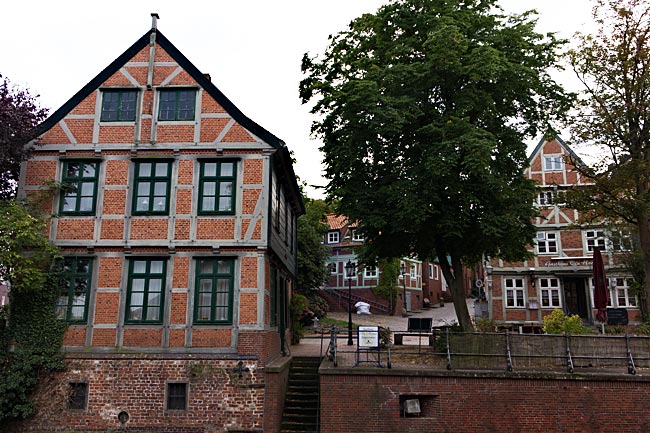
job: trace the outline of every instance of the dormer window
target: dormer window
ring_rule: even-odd
[[[364,238],[362,234],[359,230],[356,229],[352,231],[352,241],[361,242],[365,241],[364,240]]]
[[[335,244],[340,242],[340,235],[338,231],[329,231],[327,235],[327,243],[330,244]]]

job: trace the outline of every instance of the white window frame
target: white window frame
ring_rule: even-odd
[[[337,231],[329,231],[327,234],[327,243],[330,244],[335,244],[340,242],[340,233]]]
[[[370,278],[374,279],[378,278],[378,270],[376,266],[364,266],[364,278]]]
[[[562,154],[557,154],[553,155],[544,155],[543,160],[543,171],[547,172],[552,171],[560,171],[564,170],[564,158]]]
[[[415,263],[411,263],[410,266],[410,278],[412,279],[416,279],[417,277],[417,266]]]
[[[557,232],[553,232],[539,231],[537,234],[537,254],[557,254],[559,250],[557,237]]]
[[[559,279],[554,277],[541,277],[538,281],[538,285],[540,293],[540,304],[541,308],[562,308],[562,303],[560,285]]]
[[[439,280],[439,267],[434,264],[429,264],[430,268],[429,277],[430,279]]]
[[[330,264],[329,262],[330,275],[334,275],[338,274],[338,262],[331,262]]]
[[[503,285],[505,294],[506,302],[506,308],[525,308],[526,304],[526,285],[523,278],[504,278]]]
[[[352,233],[351,240],[354,241],[359,242],[363,242],[364,240],[363,236],[362,235],[359,230],[355,229],[351,231],[353,232]]]
[[[587,252],[593,252],[595,247],[599,247],[601,251],[605,251],[607,244],[607,238],[604,229],[590,229],[584,231],[585,248]]]
[[[540,191],[538,195],[537,202],[537,204],[541,207],[551,206],[553,203],[553,192],[551,191]]]
[[[616,277],[611,279],[612,283],[614,283],[613,291],[616,299],[616,304],[618,307],[633,308],[638,306],[638,303],[636,297],[630,294],[630,285],[631,279],[622,277]],[[620,302],[622,298],[623,302]]]
[[[609,290],[609,294],[607,307],[611,308],[614,307],[615,292],[613,287],[613,284],[609,283],[607,289]],[[591,299],[592,305],[595,305],[594,294],[594,290],[595,288],[594,283],[594,279],[590,276],[589,280]]]
[[[608,239],[609,246],[611,251],[616,252],[625,252],[633,250],[633,241],[631,232],[627,229],[617,229],[619,230],[614,230],[609,234]]]

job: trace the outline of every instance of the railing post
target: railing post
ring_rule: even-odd
[[[448,363],[447,364],[447,369],[450,370],[452,369],[451,360],[450,344],[449,339],[449,328],[446,328],[446,343],[447,359]]]
[[[387,368],[390,369],[392,368],[391,361],[391,350],[390,352],[391,344],[391,331],[389,326],[387,329]]]
[[[570,334],[565,332],[566,346],[567,365],[567,369],[569,373],[573,373],[574,369],[574,367],[571,355],[570,344]]]
[[[506,338],[506,347],[507,367],[507,371],[511,372],[513,371],[513,367],[511,355],[510,340],[510,333],[506,330],[505,334]]]
[[[634,375],[636,374],[636,370],[634,360],[632,356],[630,342],[630,338],[628,334],[626,332],[625,336],[626,340],[627,354],[628,369],[628,373]]]

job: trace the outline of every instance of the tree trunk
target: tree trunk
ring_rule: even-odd
[[[642,305],[643,321],[648,320],[648,315],[650,312],[650,228],[648,218],[648,211],[643,209],[638,212],[637,219],[640,247],[643,262],[643,266],[645,275],[643,291],[641,298]]]
[[[453,267],[453,274],[446,257],[438,257],[443,274],[450,287],[455,310],[459,325],[463,331],[473,331],[473,324],[467,306],[465,294],[465,289],[463,286],[463,266],[461,260],[453,255],[451,256]]]

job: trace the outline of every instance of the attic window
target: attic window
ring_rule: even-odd
[[[562,155],[548,155],[544,157],[544,171],[560,171],[564,169],[564,161]]]
[[[103,122],[118,122],[135,121],[136,113],[137,91],[133,90],[104,90],[102,93],[102,108],[100,120]]]
[[[327,243],[332,244],[339,243],[339,232],[337,231],[329,231],[327,235]]]
[[[196,89],[166,89],[160,91],[159,115],[157,120],[164,121],[171,121],[194,120],[195,116]]]

